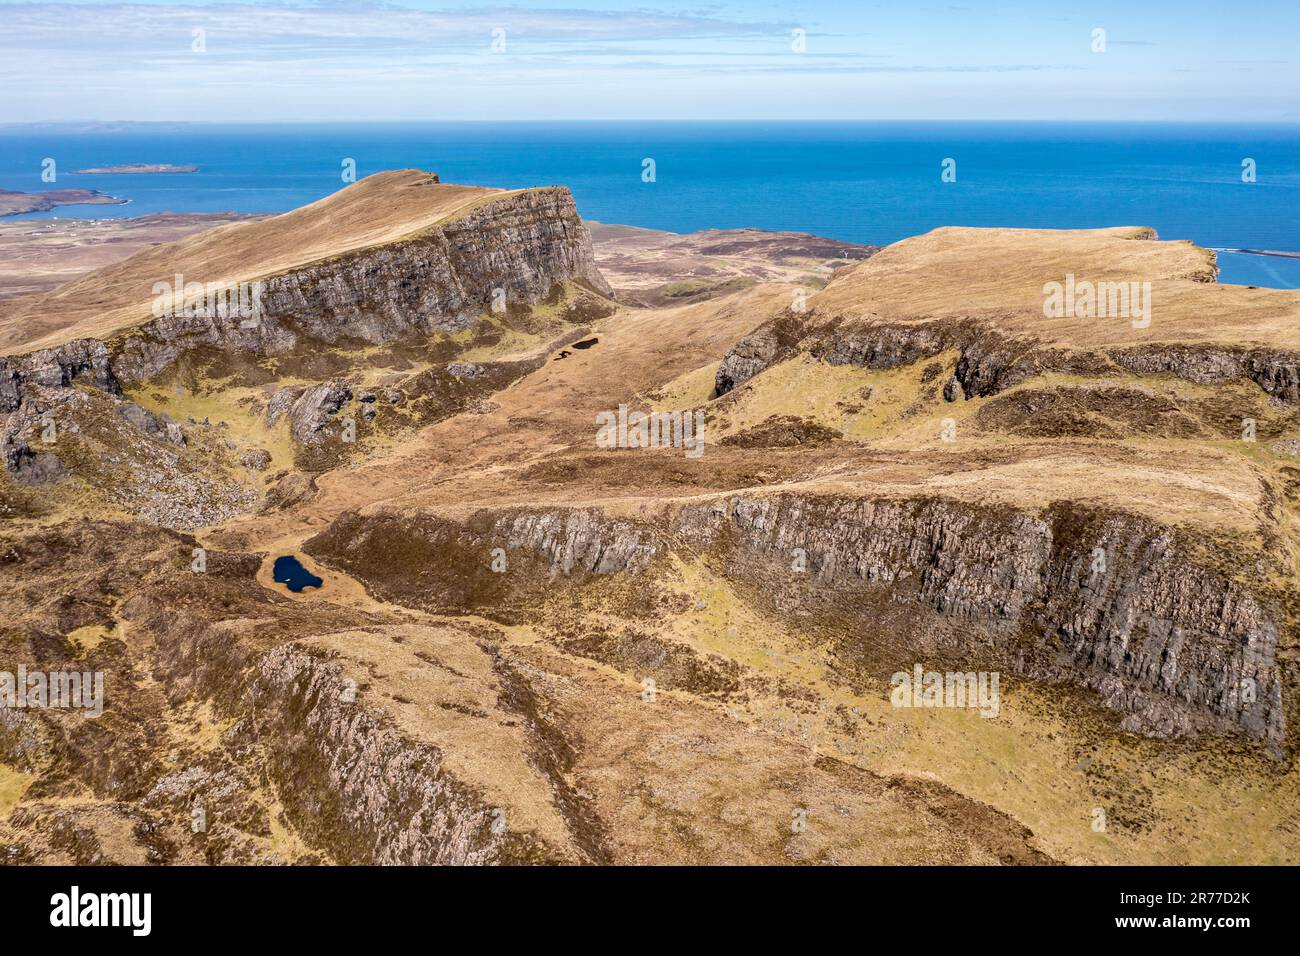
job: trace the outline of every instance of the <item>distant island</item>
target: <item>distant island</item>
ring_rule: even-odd
[[[125,164],[76,170],[76,174],[178,174],[195,173],[199,171],[199,167],[194,165],[148,164]]]
[[[70,189],[33,193],[0,189],[0,217],[47,211],[64,205],[79,205],[126,204],[128,200],[106,195],[97,190]]]

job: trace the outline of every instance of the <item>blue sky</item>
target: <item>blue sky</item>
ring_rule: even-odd
[[[1300,4],[1296,0],[1071,2],[786,2],[721,3],[596,0],[487,6],[413,0],[377,3],[360,0],[272,3],[80,2],[0,2],[0,122],[527,119],[1017,119],[1300,121]],[[1093,30],[1105,30],[1105,52],[1093,52]],[[794,30],[803,30],[804,49],[796,52]],[[195,30],[203,30],[204,49],[195,52]]]

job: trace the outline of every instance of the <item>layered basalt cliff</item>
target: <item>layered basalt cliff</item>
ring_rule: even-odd
[[[1134,516],[1059,504],[1040,515],[933,499],[879,501],[776,495],[763,497],[739,496],[683,511],[677,529],[695,546],[722,546],[733,575],[758,581],[788,609],[796,604],[843,613],[857,591],[868,609],[874,596],[933,609],[952,627],[928,633],[922,621],[913,621],[902,641],[908,651],[1000,666],[1036,679],[1072,682],[1097,690],[1106,704],[1126,715],[1121,727],[1157,736],[1180,736],[1208,730],[1239,730],[1254,738],[1280,742],[1285,729],[1276,655],[1283,614],[1275,596],[1254,592],[1223,573],[1199,565],[1175,532]],[[789,571],[796,548],[806,555],[808,581]]]
[[[1109,356],[1121,367],[1140,374],[1169,374],[1200,384],[1215,384],[1240,380],[1251,380],[1279,403],[1291,405],[1300,404],[1300,355],[1282,350],[1166,345],[1146,348],[1117,350]]]
[[[256,355],[282,354],[306,340],[330,344],[379,344],[464,327],[489,310],[514,302],[537,303],[559,282],[580,281],[603,294],[610,291],[595,266],[589,238],[567,189],[556,187],[509,194],[485,202],[460,216],[408,239],[350,253],[262,279],[259,315],[253,320],[238,316],[182,315],[157,318],[110,342],[115,373],[124,381],[140,381],[156,375],[189,350],[205,347]]]
[[[1154,345],[1122,348],[1062,349],[1029,340],[1008,339],[994,328],[968,321],[896,324],[885,322],[849,323],[811,313],[801,315],[785,312],[730,347],[715,375],[715,395],[724,395],[769,368],[802,352],[835,365],[849,365],[870,370],[886,370],[931,358],[951,349],[958,354],[953,386],[946,394],[948,400],[994,395],[1042,373],[1097,374],[1120,369],[1143,375],[1168,374],[1198,384],[1219,384],[1237,381],[1252,381],[1278,404],[1300,405],[1300,353],[1275,349],[1197,345]]]
[[[118,394],[121,382],[138,382],[154,376],[191,349],[208,348],[251,355],[283,354],[304,341],[331,344],[378,344],[463,327],[490,310],[514,303],[536,303],[548,295],[555,284],[575,280],[604,295],[610,291],[595,265],[590,240],[567,189],[556,187],[490,196],[471,209],[408,238],[353,251],[270,276],[250,272],[247,282],[261,284],[256,315],[245,315],[236,310],[177,309],[104,339],[79,339],[19,356],[0,358],[0,412],[12,411],[19,403],[22,384],[66,385],[77,379]]]
[[[1203,732],[1236,733],[1278,744],[1286,730],[1276,653],[1284,620],[1276,595],[1254,590],[1196,560],[1177,532],[1135,516],[1061,504],[1039,514],[932,498],[885,500],[776,494],[731,496],[684,507],[672,518],[648,524],[612,518],[592,509],[480,512],[463,524],[430,517],[346,515],[307,545],[312,553],[351,572],[385,600],[448,612],[471,610],[514,620],[549,595],[557,576],[577,585],[594,574],[641,574],[663,554],[718,553],[731,577],[773,612],[818,618],[840,633],[865,635],[876,646],[847,647],[882,676],[920,659],[946,659],[960,670],[995,668],[1039,680],[1067,682],[1096,691],[1105,705],[1123,714],[1122,729],[1170,738]],[[934,612],[933,618],[907,614],[905,628],[891,625],[898,607]]]
[[[735,344],[721,360],[715,378],[715,394],[724,395],[763,371],[802,352],[833,365],[847,365],[870,370],[888,370],[930,358],[951,350],[959,354],[954,376],[962,398],[992,394],[1053,367],[1062,358],[1048,349],[1035,349],[1026,343],[1016,344],[971,321],[927,324],[847,323],[835,318],[827,320],[815,313],[799,314],[784,313]],[[953,401],[958,395],[950,389],[948,399]]]
[[[478,512],[462,523],[429,515],[345,514],[304,545],[307,552],[348,570],[388,601],[450,614],[474,609],[502,620],[515,620],[546,597],[557,577],[583,578],[592,575],[637,574],[647,569],[666,544],[654,530],[635,522],[612,518],[597,509],[556,508],[543,510],[517,509]]]

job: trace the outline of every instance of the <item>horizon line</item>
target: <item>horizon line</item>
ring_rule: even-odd
[[[964,123],[971,124],[1001,123],[1095,125],[1245,125],[1300,126],[1300,119],[1134,119],[1020,118],[814,118],[802,117],[742,118],[682,118],[674,117],[622,118],[494,118],[487,119],[448,118],[428,119],[259,119],[172,120],[98,119],[0,121],[0,128],[27,127],[131,125],[136,126],[195,126],[218,125],[263,126],[464,124],[611,124],[657,123],[726,124],[732,125],[772,123],[795,124],[833,123],[842,124]]]

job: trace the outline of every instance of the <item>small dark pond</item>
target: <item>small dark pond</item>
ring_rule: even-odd
[[[285,584],[291,592],[300,592],[307,588],[320,588],[323,583],[323,579],[313,574],[302,565],[297,558],[291,555],[287,555],[276,558],[273,569],[273,578],[275,582]]]
[[[570,349],[586,350],[598,343],[599,339],[595,337],[590,338],[575,342],[568,348],[561,349],[553,360],[558,361],[569,357],[572,353]]]

